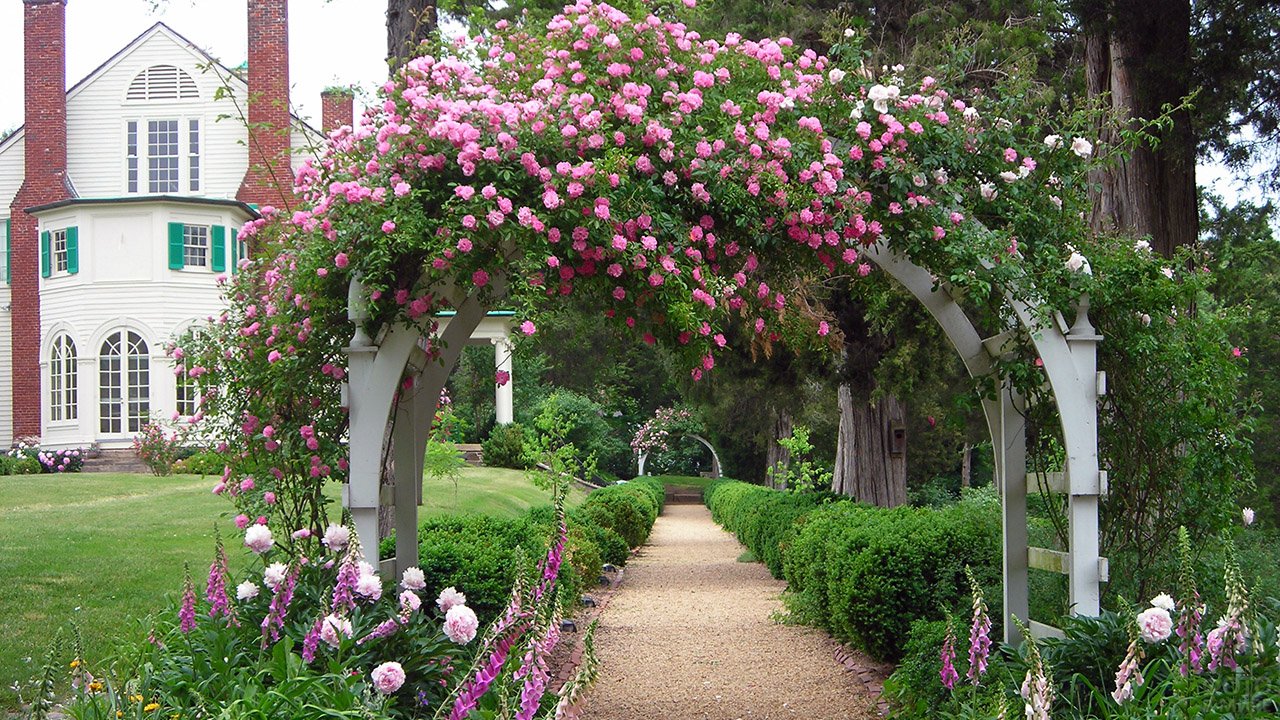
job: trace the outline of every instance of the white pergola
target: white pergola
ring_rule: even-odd
[[[1045,324],[1034,306],[1006,292],[1006,305],[1035,345],[1059,411],[1066,454],[1065,470],[1035,479],[1034,489],[1069,496],[1070,547],[1066,552],[1028,546],[1026,512],[1027,482],[1024,399],[1005,383],[994,398],[983,400],[984,413],[995,451],[995,478],[1002,502],[1005,641],[1014,643],[1019,640],[1013,617],[1025,620],[1036,635],[1061,635],[1056,628],[1028,618],[1028,569],[1033,568],[1062,573],[1068,577],[1070,604],[1076,614],[1099,615],[1100,583],[1107,580],[1107,559],[1099,557],[1098,497],[1106,492],[1107,480],[1097,456],[1097,398],[1105,389],[1105,376],[1096,370],[1096,348],[1101,339],[1088,319],[1088,297],[1081,297],[1071,326],[1058,312]],[[350,473],[344,501],[351,512],[359,539],[365,548],[377,548],[379,505],[393,505],[397,533],[395,557],[380,564],[382,572],[394,574],[417,563],[417,507],[421,503],[423,458],[437,399],[465,344],[493,342],[497,367],[511,372],[510,313],[491,312],[475,291],[468,295],[453,287],[438,291],[457,311],[437,318],[439,325],[433,342],[440,350],[439,360],[427,361],[423,328],[406,324],[383,327],[371,339],[362,328],[368,316],[359,279],[351,281],[347,313],[357,328],[349,347]],[[992,377],[995,362],[1014,335],[1013,329],[983,339],[947,286],[925,269],[885,245],[875,245],[863,252],[906,288],[928,309],[959,353],[971,377]],[[395,485],[384,497],[380,483],[381,460],[389,421],[395,456]],[[510,381],[498,393],[498,422],[511,421]]]

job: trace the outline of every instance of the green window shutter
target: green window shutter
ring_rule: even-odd
[[[41,277],[48,278],[52,275],[51,252],[51,232],[45,231],[40,234],[40,249]]]
[[[67,258],[68,265],[67,270],[68,274],[73,275],[78,273],[78,227],[73,226],[66,228]]]
[[[214,272],[223,272],[226,268],[226,228],[223,226],[213,226],[211,229],[211,248],[212,258],[211,267]]]
[[[168,226],[168,265],[171,270],[181,270],[184,266],[184,225],[181,223],[174,223],[170,222]]]

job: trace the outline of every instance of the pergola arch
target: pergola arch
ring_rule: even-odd
[[[712,457],[712,467],[711,472],[713,478],[717,479],[721,477],[721,464],[717,453],[713,445],[707,440],[698,434],[687,432],[680,432],[675,434],[695,440],[707,448]],[[638,457],[638,467],[637,474],[642,476],[645,475],[645,466],[651,451],[646,450],[640,453]]]
[[[1069,329],[1059,315],[1049,324],[1041,322],[1035,306],[1006,290],[1006,302],[1026,330],[1041,358],[1060,415],[1066,455],[1065,479],[1058,484],[1070,497],[1070,552],[1063,553],[1028,547],[1026,516],[1027,476],[1023,398],[1005,382],[995,398],[983,400],[983,410],[995,451],[996,481],[1002,503],[1005,640],[1018,641],[1014,617],[1028,621],[1028,567],[1052,567],[1068,576],[1072,609],[1080,615],[1099,614],[1099,583],[1106,579],[1106,562],[1098,556],[1098,496],[1105,491],[1105,473],[1100,473],[1097,452],[1097,398],[1102,385],[1096,369],[1096,348],[1100,338],[1089,321],[1087,296],[1079,300],[1076,321]],[[428,362],[422,328],[406,324],[390,325],[372,339],[361,329],[368,317],[358,277],[351,282],[347,316],[358,327],[346,351],[349,357],[347,402],[350,414],[350,482],[343,497],[364,548],[377,547],[379,506],[393,505],[397,540],[395,558],[383,562],[382,570],[393,574],[417,563],[417,507],[421,503],[423,462],[436,402],[468,338],[489,310],[476,291],[464,296],[455,288],[440,291],[457,311],[433,342],[439,356]],[[983,339],[958,302],[930,272],[881,241],[863,251],[926,307],[961,357],[971,377],[990,377],[1009,334]],[[395,490],[384,495],[379,479],[387,425],[391,422],[395,459]],[[1056,629],[1032,622],[1033,632],[1052,635]]]

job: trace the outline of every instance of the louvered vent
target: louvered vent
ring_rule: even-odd
[[[148,68],[137,75],[130,86],[127,95],[128,101],[151,101],[189,99],[199,98],[197,87],[192,77],[186,72],[174,66],[168,65],[156,65]]]

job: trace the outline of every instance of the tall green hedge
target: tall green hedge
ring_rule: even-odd
[[[1000,529],[998,503],[989,494],[972,494],[966,500],[940,509],[904,507],[889,509],[876,508],[821,494],[794,494],[736,482],[711,485],[703,496],[715,520],[734,533],[777,576],[787,580],[791,607],[801,618],[825,627],[837,637],[857,645],[880,659],[900,658],[913,620],[942,618],[944,611],[965,605],[969,592],[963,568],[971,566],[995,608],[992,618],[998,620],[1000,591]]]

